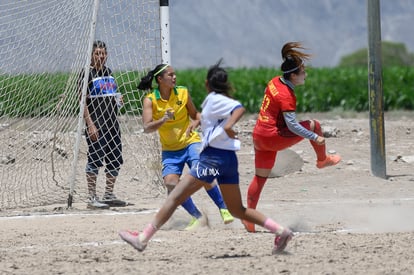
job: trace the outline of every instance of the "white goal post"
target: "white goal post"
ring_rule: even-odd
[[[73,202],[86,202],[88,194],[85,172],[87,153],[82,103],[79,94],[79,77],[82,71],[89,67],[93,41],[98,40],[105,42],[108,52],[107,65],[112,71],[118,87],[117,91],[123,95],[124,104],[119,110],[118,117],[121,131],[124,163],[121,167],[114,191],[121,200],[133,201],[143,192],[155,197],[164,191],[161,179],[161,171],[159,143],[157,134],[143,134],[141,118],[143,94],[137,90],[137,84],[147,70],[164,61],[169,62],[170,50],[162,48],[169,45],[167,29],[161,21],[168,17],[168,1],[152,0],[36,0],[26,1],[4,0],[0,2],[0,161],[0,211],[4,210],[64,203],[71,207]],[[103,166],[99,171],[97,183],[97,193],[101,196],[105,188],[105,174]]]

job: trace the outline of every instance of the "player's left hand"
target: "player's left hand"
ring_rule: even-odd
[[[238,132],[237,132],[232,128],[228,128],[230,129],[224,129],[226,133],[230,138],[234,139],[238,139]]]

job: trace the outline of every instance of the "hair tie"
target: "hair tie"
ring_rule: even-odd
[[[301,62],[302,60],[301,64],[293,68],[286,71],[282,71],[284,74],[293,72],[297,70],[299,68],[304,64],[304,62],[302,59]]]
[[[165,65],[160,69],[153,75],[155,77],[156,76],[164,70],[170,65],[167,64]]]

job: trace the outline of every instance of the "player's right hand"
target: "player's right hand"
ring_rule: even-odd
[[[168,110],[167,108],[164,114],[163,120],[165,121],[169,120],[174,119],[174,110],[172,108],[168,108]]]
[[[88,132],[89,138],[93,141],[97,141],[99,137],[99,132],[95,125],[93,123],[92,125],[88,127]]]

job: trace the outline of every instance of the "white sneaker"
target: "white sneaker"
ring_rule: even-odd
[[[90,196],[87,204],[87,208],[90,209],[109,209],[109,205],[98,201],[98,199],[96,195],[94,196]]]

